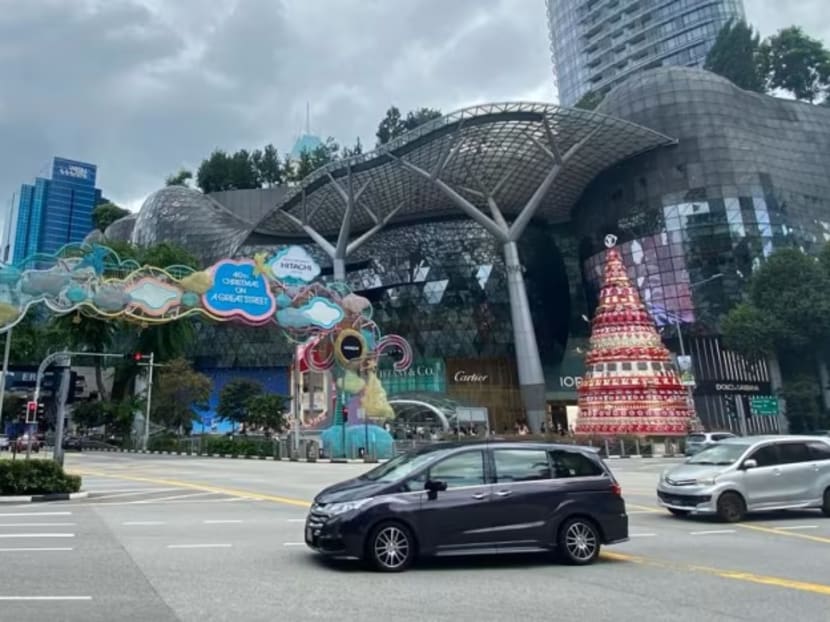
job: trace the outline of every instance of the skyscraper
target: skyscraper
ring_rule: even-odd
[[[95,187],[97,168],[92,164],[55,157],[52,164],[51,179],[38,177],[33,184],[23,184],[20,190],[13,246],[13,261],[18,262],[35,253],[52,253],[69,243],[82,241],[92,228],[92,213],[102,193]]]
[[[563,105],[572,106],[588,93],[605,92],[634,73],[665,65],[701,66],[720,29],[729,19],[744,19],[743,0],[546,0],[555,76],[558,82],[560,101]]]

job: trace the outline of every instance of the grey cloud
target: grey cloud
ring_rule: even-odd
[[[97,162],[101,187],[110,198],[131,203],[157,189],[166,175],[183,165],[194,167],[213,149],[253,148],[272,141],[284,153],[304,126],[306,101],[312,106],[312,130],[350,145],[358,135],[366,146],[374,145],[376,124],[391,103],[405,110],[423,105],[448,110],[485,101],[538,97],[551,100],[553,91],[544,0],[75,0],[17,0],[15,10],[0,13],[0,144],[3,148],[0,170],[0,207],[22,182],[31,180],[53,154]],[[749,17],[764,29],[794,21],[814,25],[828,22],[823,0],[793,2],[770,9],[768,0],[747,0]]]

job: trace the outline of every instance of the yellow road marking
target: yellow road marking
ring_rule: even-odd
[[[603,552],[601,557],[611,560],[628,562],[668,569],[707,574],[721,578],[812,593],[826,596],[830,596],[830,585],[812,583],[777,577],[762,575],[746,572],[726,570],[704,566],[681,564],[674,563],[643,557],[619,553]]]
[[[778,529],[773,527],[769,527],[757,525],[745,524],[737,524],[736,526],[744,529],[777,535],[802,539],[810,541],[819,542],[825,544],[830,544],[830,538],[805,534]]]
[[[143,477],[132,475],[118,475],[84,469],[71,469],[74,474],[125,480],[146,483],[152,483],[208,492],[213,492],[232,496],[249,498],[307,508],[312,505],[309,501],[287,497],[265,494],[252,491],[228,488],[178,480]]]

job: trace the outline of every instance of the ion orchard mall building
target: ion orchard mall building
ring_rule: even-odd
[[[246,256],[287,244],[302,244],[323,266],[323,279],[343,280],[373,303],[376,320],[384,331],[408,338],[416,360],[405,374],[382,369],[381,378],[399,417],[450,425],[459,406],[487,407],[490,427],[503,432],[524,419],[534,428],[546,419],[564,427],[573,423],[578,386],[603,264],[605,235],[614,234],[627,269],[671,350],[680,351],[679,334],[694,363],[696,408],[706,427],[737,427],[726,414],[722,395],[769,395],[776,387],[767,364],[750,364],[721,346],[718,321],[741,297],[744,280],[775,248],[794,245],[814,253],[830,238],[830,109],[746,92],[701,69],[659,68],[633,77],[610,92],[596,112],[532,103],[491,104],[465,109],[427,123],[375,151],[333,163],[291,187],[223,192],[207,195],[188,188],[167,187],[149,196],[139,213],[112,224],[103,237],[145,244],[167,241],[182,245],[207,264],[223,257]],[[197,323],[199,338],[190,353],[201,370],[214,376],[217,393],[229,378],[242,376],[260,380],[272,390],[288,393],[292,348],[279,329]],[[321,422],[333,403],[324,389],[319,398],[305,396],[306,408]],[[750,430],[774,430],[772,418],[751,417]]]

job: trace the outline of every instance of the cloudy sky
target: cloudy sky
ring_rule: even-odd
[[[253,148],[273,141],[281,152],[288,151],[304,125],[306,102],[310,102],[312,131],[351,144],[359,135],[365,145],[373,145],[377,123],[391,103],[405,110],[425,105],[446,111],[481,102],[524,99],[550,101],[554,98],[544,0],[0,0],[0,211],[6,212],[19,185],[45,173],[51,156],[59,155],[99,164],[99,188],[118,203],[135,209],[146,195],[162,185],[165,176],[183,166],[194,168],[213,149]],[[830,43],[830,7],[825,0],[745,0],[748,17],[765,35],[791,23],[803,24],[809,33]]]

